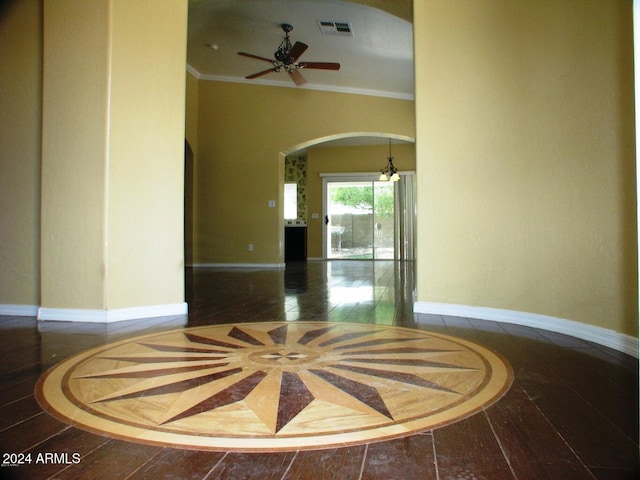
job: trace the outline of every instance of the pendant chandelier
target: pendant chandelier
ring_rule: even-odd
[[[380,174],[379,181],[388,181],[397,182],[400,178],[397,168],[393,164],[393,158],[391,154],[391,139],[389,139],[389,153],[388,162],[386,166],[382,169]]]

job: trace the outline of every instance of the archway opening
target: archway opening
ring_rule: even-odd
[[[287,191],[295,190],[297,203],[297,215],[293,218],[286,219],[283,211],[284,227],[281,231],[285,262],[292,255],[290,238],[297,237],[304,245],[296,244],[294,258],[301,260],[300,249],[305,251],[303,259],[313,260],[345,257],[333,255],[332,249],[326,246],[333,243],[333,227],[330,213],[327,184],[347,186],[344,182],[369,182],[372,190],[380,176],[380,170],[386,166],[390,153],[390,143],[393,143],[393,154],[402,180],[394,184],[389,198],[392,204],[386,223],[382,221],[366,222],[377,216],[367,205],[350,205],[358,200],[334,199],[344,204],[349,213],[350,225],[371,226],[368,230],[345,228],[344,234],[357,243],[348,248],[349,252],[363,251],[382,252],[381,241],[386,240],[384,249],[389,255],[349,255],[353,259],[385,258],[390,259],[413,260],[415,256],[415,153],[414,139],[408,136],[382,132],[348,132],[330,136],[313,139],[284,150],[280,155],[282,171],[283,210],[287,209]],[[390,237],[385,238],[377,228],[386,226]],[[340,246],[347,247],[346,243]]]

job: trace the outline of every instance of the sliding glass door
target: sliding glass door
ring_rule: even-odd
[[[395,203],[395,183],[353,178],[325,178],[324,187],[325,209],[325,258],[360,259],[395,259]]]

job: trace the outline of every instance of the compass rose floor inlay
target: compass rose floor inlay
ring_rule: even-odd
[[[511,367],[503,358],[481,345],[458,338],[419,330],[378,325],[316,322],[273,322],[205,326],[145,335],[102,346],[64,360],[42,376],[36,388],[36,396],[43,409],[66,423],[114,438],[178,448],[233,451],[273,451],[330,448],[400,437],[448,424],[468,416],[497,401],[509,389],[513,377]]]

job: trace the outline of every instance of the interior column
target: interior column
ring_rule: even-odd
[[[184,170],[184,137],[187,0],[93,0],[60,0],[44,3],[41,265],[41,307],[37,318],[43,320],[109,321],[187,313],[184,298],[183,198]]]

